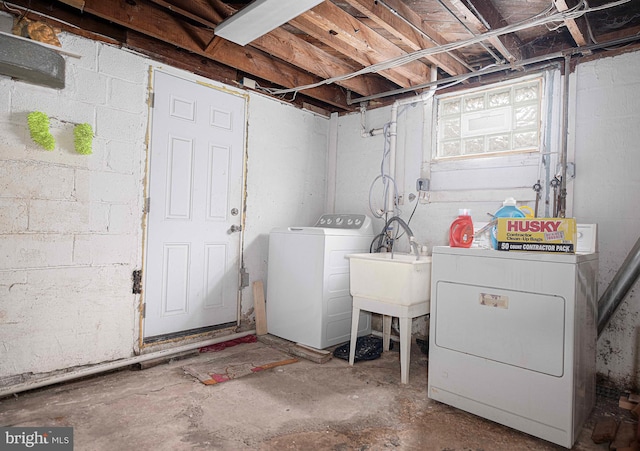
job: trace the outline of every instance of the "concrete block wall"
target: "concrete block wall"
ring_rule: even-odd
[[[146,135],[149,118],[147,99],[150,66],[159,67],[186,78],[214,83],[118,48],[65,33],[59,35],[64,49],[80,54],[81,58],[66,57],[66,88],[57,90],[32,85],[0,75],[0,386],[21,382],[35,375],[125,358],[137,353],[139,295],[132,295],[132,271],[143,268],[143,203],[147,152]],[[246,221],[244,235],[244,263],[252,281],[267,279],[268,235],[273,226],[310,225],[324,212],[326,196],[326,168],[329,119],[252,92],[249,102]],[[35,109],[47,113],[51,120],[51,131],[57,142],[54,152],[45,151],[31,141],[27,125],[27,114]],[[86,122],[94,128],[93,155],[76,154],[73,143],[73,125]],[[248,327],[253,319],[253,301],[251,285],[242,292],[241,319]]]
[[[146,103],[149,60],[117,48],[63,33],[61,39],[64,49],[80,54],[80,58],[66,57],[66,87],[60,90],[42,87],[0,76],[0,384],[14,382],[17,374],[24,379],[31,373],[43,373],[132,356],[137,338],[137,297],[131,293],[131,272],[141,266],[143,176],[146,155],[145,138],[148,116]],[[27,114],[37,110],[50,116],[50,130],[56,140],[56,148],[50,152],[42,149],[31,140],[27,124]],[[73,128],[75,123],[89,123],[94,129],[93,155],[79,155],[74,151]]]
[[[574,214],[587,222],[598,224],[599,262],[598,293],[602,295],[636,242],[640,237],[640,150],[638,146],[640,138],[640,52],[636,51],[609,58],[605,58],[578,65],[574,78],[576,95],[575,110],[575,127],[571,130],[575,148],[576,174],[574,193]],[[598,372],[609,384],[635,390],[640,386],[640,297],[638,293],[640,282],[636,283],[598,340],[597,363]]]
[[[312,226],[325,211],[329,125],[329,119],[307,111],[300,110],[266,97],[252,93],[249,103],[248,166],[248,180],[243,257],[252,283],[257,280],[263,280],[266,294],[268,269],[268,250],[269,232],[276,227],[301,226]],[[251,285],[242,291],[242,311],[244,320],[253,321],[253,294]]]

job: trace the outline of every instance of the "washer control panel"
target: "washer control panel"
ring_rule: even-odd
[[[316,227],[350,229],[360,229],[365,223],[366,215],[350,214],[326,214],[321,217],[314,226]]]

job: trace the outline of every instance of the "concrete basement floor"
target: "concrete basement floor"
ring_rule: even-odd
[[[377,360],[356,363],[352,368],[346,361],[334,358],[322,365],[305,360],[214,385],[206,386],[183,371],[182,366],[274,344],[269,341],[234,346],[215,353],[206,353],[180,360],[175,360],[141,371],[124,370],[86,379],[23,393],[0,400],[0,426],[73,426],[75,450],[188,450],[201,449],[224,450],[390,450],[484,451],[559,450],[563,448],[434,401],[427,398],[427,358],[413,341],[409,385],[400,384],[399,352],[390,351]],[[607,444],[597,445],[590,440],[593,426],[600,417],[622,414],[615,400],[600,399],[573,450],[608,450]]]

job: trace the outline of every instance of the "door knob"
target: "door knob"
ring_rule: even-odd
[[[228,231],[229,234],[237,232],[239,232],[242,230],[242,226],[241,225],[237,225],[233,224],[235,225],[231,225],[230,229]]]

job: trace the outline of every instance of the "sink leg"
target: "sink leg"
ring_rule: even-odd
[[[410,353],[411,343],[411,334],[412,318],[408,317],[399,317],[400,337],[400,353],[401,375],[401,383],[408,384],[409,376]]]
[[[353,307],[352,312],[351,338],[350,343],[349,360],[349,364],[352,365],[354,364],[357,339],[359,321],[360,311],[359,307]]]
[[[389,351],[390,345],[391,324],[392,320],[392,316],[387,315],[383,315],[383,351]]]

